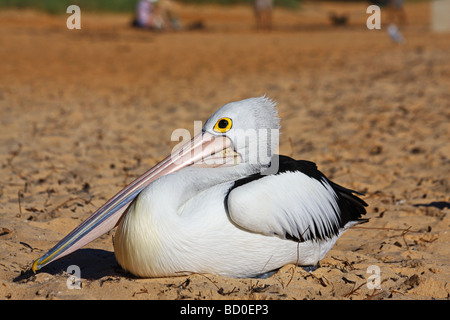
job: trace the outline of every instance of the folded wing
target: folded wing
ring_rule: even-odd
[[[327,179],[317,168],[315,164],[309,161],[295,160],[285,156],[279,156],[279,168],[278,173],[270,175],[255,174],[237,181],[230,189],[226,201],[228,213],[232,221],[242,228],[269,236],[275,236],[296,241],[321,240],[330,238],[352,224],[360,222],[359,218],[366,213],[366,203],[355,195],[359,193],[340,186]]]

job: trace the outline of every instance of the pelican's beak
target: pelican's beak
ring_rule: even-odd
[[[212,167],[216,167],[224,165],[231,165],[239,163],[240,159],[239,155],[231,150],[232,144],[230,139],[223,136],[216,136],[206,132],[202,132],[174,152],[134,181],[114,196],[88,218],[65,237],[43,256],[33,262],[32,269],[35,272],[51,262],[71,253],[94,240],[112,229],[116,226],[132,201],[137,197],[140,192],[152,182],[163,176],[177,171],[183,168],[194,164],[202,166]]]

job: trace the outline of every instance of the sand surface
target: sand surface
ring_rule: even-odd
[[[428,2],[407,4],[408,24],[402,28],[406,42],[399,46],[389,39],[382,19],[382,30],[366,29],[366,4],[308,4],[303,11],[276,10],[273,32],[256,32],[251,8],[243,6],[226,8],[212,6],[179,8],[180,19],[186,24],[203,21],[204,30],[155,33],[128,28],[131,15],[92,14],[82,13],[82,30],[66,29],[67,15],[56,16],[30,11],[1,11],[0,19],[0,299],[448,299],[450,291],[449,261],[450,161],[450,35],[430,32]],[[286,265],[268,279],[236,279],[200,274],[170,278],[138,279],[124,272],[115,261],[112,244],[114,230],[73,254],[49,265],[33,276],[28,270],[32,263],[124,186],[168,154],[176,143],[169,140],[175,128],[193,129],[194,120],[204,120],[224,103],[264,94],[277,100],[282,121],[281,152],[292,157],[314,161],[324,173],[339,184],[365,192],[370,222],[348,231],[321,262],[320,268],[311,273],[293,265]],[[79,265],[83,288],[70,290],[67,285],[68,265]],[[351,23],[343,27],[332,27],[327,17],[330,10],[349,15]],[[380,271],[380,290],[367,285],[373,279],[371,269]]]

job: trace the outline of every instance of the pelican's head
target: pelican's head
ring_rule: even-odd
[[[212,167],[248,164],[257,167],[263,167],[268,165],[278,145],[279,120],[274,102],[265,97],[259,97],[226,104],[218,110],[208,119],[200,133],[192,139],[134,181],[114,196],[43,256],[33,262],[32,271],[38,270],[47,264],[72,252],[92,241],[112,229],[118,222],[130,204],[144,188],[157,179],[163,176],[192,165]]]
[[[278,147],[279,129],[279,120],[274,102],[266,97],[260,97],[258,98],[252,98],[236,102],[228,103],[219,109],[208,119],[203,128],[203,135],[208,134],[214,138],[223,137],[227,139],[231,142],[231,148],[240,158],[241,162],[262,166],[267,165]]]

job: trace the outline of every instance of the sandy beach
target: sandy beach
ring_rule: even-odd
[[[161,32],[137,30],[130,27],[131,15],[82,13],[82,30],[67,30],[66,15],[53,15],[32,11],[0,10],[0,299],[251,299],[339,299],[448,299],[450,292],[450,179],[450,33],[435,33],[430,30],[429,2],[406,3],[408,22],[401,29],[406,41],[398,45],[389,38],[383,20],[381,30],[366,29],[367,3],[306,3],[302,11],[275,8],[272,32],[257,32],[251,7],[179,6],[179,18],[186,25],[202,20],[204,29]],[[123,271],[115,260],[112,242],[114,230],[74,253],[47,266],[36,274],[30,273],[31,264],[123,187],[167,155],[178,142],[170,139],[173,129],[184,128],[194,132],[194,121],[204,121],[218,108],[226,103],[264,94],[277,101],[281,120],[280,152],[294,158],[314,161],[329,178],[342,185],[365,193],[362,198],[369,204],[367,215],[369,222],[348,230],[321,262],[319,268],[311,273],[293,265],[286,265],[268,279],[235,279],[207,274],[196,274],[169,278],[139,279]],[[69,265],[78,265],[81,271],[81,289],[70,289],[67,284]],[[338,27],[331,24],[327,16],[331,10],[350,17],[347,25]],[[368,285],[374,272],[380,275],[378,288]]]

